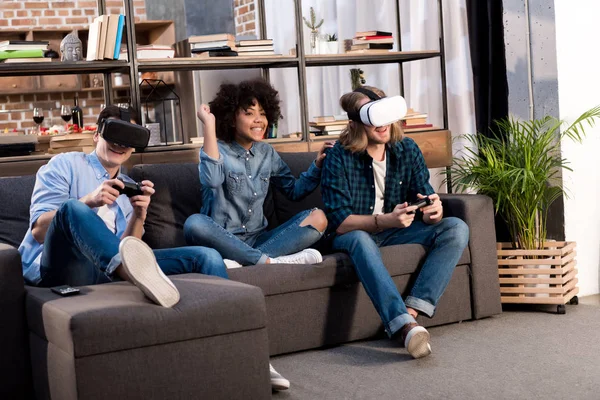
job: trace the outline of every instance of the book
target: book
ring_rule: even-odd
[[[198,36],[198,35],[191,36],[187,39],[190,44],[195,43],[200,43],[216,41],[230,41],[235,42],[235,38],[232,34],[226,33],[221,33],[217,34],[207,35],[202,35]]]
[[[356,32],[356,37],[371,36],[392,36],[392,32],[380,31],[376,30],[372,30],[370,31],[366,31]]]
[[[196,43],[190,43],[190,48],[193,52],[193,50],[198,50],[220,48],[227,47],[231,49],[235,48],[236,46],[235,42],[233,41],[228,40],[225,40],[221,41],[216,41]]]
[[[3,60],[2,62],[6,64],[13,63],[24,63],[45,62],[52,62],[51,58],[38,57],[36,58],[12,58]]]
[[[273,39],[263,39],[261,40],[241,40],[237,42],[237,46],[241,47],[254,46],[272,46],[273,44]]]
[[[98,50],[100,41],[101,27],[101,21],[96,17],[93,22],[90,24],[89,29],[87,50],[86,57],[86,61],[91,61],[98,60]]]
[[[207,51],[199,53],[194,53],[193,52],[192,57],[199,58],[220,57],[225,57],[238,56],[238,52],[231,50],[224,50],[222,51]]]
[[[0,51],[5,50],[48,50],[49,41],[37,41],[15,40],[8,40],[0,42]]]
[[[352,45],[368,44],[372,43],[383,44],[393,44],[394,42],[393,38],[389,37],[389,38],[368,39],[358,38],[354,38],[352,41]]]
[[[117,29],[117,34],[116,38],[114,51],[113,55],[113,59],[118,59],[119,57],[121,46],[125,21],[125,17],[123,14],[119,14],[119,19]]]
[[[174,58],[175,54],[175,50],[169,46],[163,45],[146,45],[142,46],[136,46],[136,54],[138,59],[159,59]],[[127,52],[126,48],[123,48],[119,56],[119,60],[127,60]]]
[[[101,59],[113,59],[115,48],[117,34],[117,30],[119,23],[119,14],[109,14],[108,17],[108,25],[106,33],[105,44],[105,48]]]
[[[246,52],[238,53],[238,56],[248,57],[257,56],[270,56],[275,55],[274,51],[253,51],[251,52]]]
[[[44,58],[44,50],[38,49],[34,50],[8,50],[0,51],[0,60],[15,58]]]
[[[387,49],[389,50],[393,49],[393,43],[366,43],[362,44],[351,45],[351,50],[373,49]]]
[[[240,53],[259,51],[274,51],[274,48],[271,44],[270,46],[266,45],[267,46],[256,46],[238,47],[237,50]]]
[[[368,40],[386,40],[388,39],[393,40],[393,36],[389,35],[390,36],[355,36],[355,39]]]
[[[200,53],[210,51],[236,51],[236,47],[232,48],[228,46],[222,46],[218,47],[210,47],[198,49],[191,49],[192,54],[196,53]]]
[[[360,50],[350,50],[345,53],[348,54],[368,54],[375,55],[390,54],[390,50],[386,50],[368,49],[364,49]]]
[[[335,120],[335,116],[315,116],[317,117],[313,117],[313,121],[309,121],[317,124],[328,122],[334,122]]]
[[[102,15],[97,17],[100,22],[100,27],[99,42],[97,50],[97,60],[101,60],[103,59],[106,47],[106,40],[107,32],[109,24],[109,15]]]

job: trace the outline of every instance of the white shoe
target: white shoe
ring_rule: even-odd
[[[411,356],[416,359],[425,357],[431,354],[431,347],[429,342],[430,338],[429,332],[423,327],[418,325],[411,328],[407,333],[404,342],[406,348]]]
[[[316,264],[324,261],[320,252],[314,249],[309,248],[304,250],[297,253],[273,258],[271,258],[271,263],[276,264]]]
[[[290,385],[290,382],[275,370],[273,366],[269,363],[270,371],[270,379],[272,390],[280,391],[289,389]]]
[[[119,247],[119,251],[122,261],[122,265],[132,282],[149,298],[157,304],[169,308],[175,305],[180,299],[180,295],[176,287],[171,281],[162,271],[157,263],[152,249],[141,240],[134,237],[128,236],[121,241]]]
[[[228,259],[223,259],[224,263],[227,269],[242,268],[243,266],[239,263],[237,261]]]

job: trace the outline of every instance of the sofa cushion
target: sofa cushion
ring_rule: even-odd
[[[279,190],[273,190],[276,219],[280,224],[285,222],[300,212],[312,208],[318,208],[324,210],[324,205],[321,198],[320,185],[314,191],[305,198],[299,201],[292,201],[288,199]],[[284,162],[288,165],[292,172],[296,177],[307,170],[311,162],[315,160],[317,153],[313,152],[307,153],[282,153],[279,154]]]
[[[242,331],[264,328],[266,324],[264,297],[260,289],[237,282],[198,274],[186,274],[170,277],[181,293],[181,301],[172,308],[164,308],[151,303],[138,288],[127,282],[122,282],[80,287],[82,294],[72,297],[60,297],[46,288],[28,287],[26,301],[27,317],[30,331],[66,352],[77,357],[176,342]]]
[[[314,265],[268,264],[228,270],[230,279],[260,287],[266,295],[272,295],[352,284],[359,281],[349,257],[343,253],[335,253],[325,256],[322,263]],[[399,276],[414,273],[425,260],[426,250],[424,246],[416,244],[408,244],[382,247],[381,252],[382,258],[391,276]],[[463,253],[457,265],[471,263],[468,248]]]
[[[180,247],[186,245],[183,233],[183,225],[189,216],[200,211],[202,204],[202,193],[199,178],[198,163],[186,163],[184,164],[157,164],[137,165],[130,171],[129,176],[136,181],[149,180],[153,182],[156,191],[151,200],[145,225],[145,234],[143,238],[154,249]],[[277,226],[274,213],[272,194],[269,193],[265,201],[264,212],[269,222],[269,227]]]
[[[28,228],[29,222],[29,208],[35,180],[35,174],[29,176],[0,178],[0,243],[5,243],[17,248],[22,241]]]

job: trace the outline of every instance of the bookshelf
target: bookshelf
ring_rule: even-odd
[[[188,58],[137,60],[134,44],[174,44],[174,24],[163,21],[147,21],[131,24],[131,18],[134,14],[134,0],[122,0],[126,22],[124,31],[129,57],[129,61],[95,61],[91,62],[0,64],[0,77],[29,77],[41,79],[47,75],[90,74],[103,74],[104,82],[103,89],[105,102],[110,105],[114,97],[111,75],[118,72],[128,76],[130,84],[125,88],[129,90],[132,105],[139,113],[141,98],[137,74],[147,72],[182,72],[223,69],[261,69],[264,77],[268,79],[270,68],[293,68],[297,70],[302,132],[309,133],[309,121],[307,101],[307,86],[306,69],[312,67],[377,64],[397,64],[400,81],[400,93],[404,94],[403,77],[403,63],[438,58],[441,66],[441,81],[443,125],[439,131],[414,132],[409,134],[422,148],[429,167],[449,167],[451,158],[450,134],[448,130],[448,121],[442,4],[437,0],[440,35],[440,50],[400,51],[374,55],[354,54],[306,55],[304,49],[302,0],[294,0],[296,43],[296,56],[238,57],[217,57],[208,59]],[[326,136],[316,140],[305,133],[302,138],[291,140],[272,139],[273,146],[280,151],[316,151],[321,145],[320,140],[327,140]],[[8,38],[59,40],[66,30],[35,30],[0,31],[0,38]],[[261,39],[267,37],[264,0],[256,0]],[[395,32],[399,49],[402,50],[399,5],[395,2],[397,28]],[[98,0],[98,15],[105,14],[106,9],[105,0]],[[184,130],[184,144],[197,133]],[[85,45],[88,31],[80,30],[80,37]],[[176,77],[175,81],[181,83],[180,92],[189,87]],[[195,118],[195,113],[184,112],[184,118]],[[40,89],[39,81],[31,81],[32,87]],[[45,88],[49,90],[60,90],[60,86]],[[8,85],[8,92],[13,87]],[[15,91],[23,89],[14,87]]]

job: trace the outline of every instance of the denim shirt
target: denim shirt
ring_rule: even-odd
[[[106,170],[102,165],[95,152],[88,154],[77,152],[57,154],[49,162],[38,170],[31,200],[29,228],[24,239],[18,249],[21,255],[24,279],[29,284],[36,285],[41,281],[40,270],[40,262],[43,251],[43,244],[38,243],[32,235],[32,227],[39,217],[46,212],[56,210],[65,202],[70,199],[79,199],[93,191],[105,181],[111,178]],[[121,195],[113,205],[109,206],[116,213],[116,235],[122,237],[134,209],[126,195]],[[134,182],[131,178],[119,173],[118,177],[128,182]],[[99,208],[95,208],[96,213]]]
[[[345,149],[339,142],[327,152],[327,156],[324,161],[322,183],[322,194],[328,221],[328,229],[330,233],[335,231],[349,215],[372,215],[375,204],[375,184],[372,166],[373,160],[366,151],[354,153]],[[436,192],[429,183],[430,175],[423,156],[419,148],[411,138],[405,137],[400,141],[386,146],[386,174],[384,200],[384,213],[390,213],[397,205],[406,201],[411,202],[417,200],[417,192],[427,196]]]
[[[263,212],[263,204],[271,183],[290,200],[299,200],[311,193],[320,183],[321,169],[313,162],[307,172],[303,172],[297,180],[287,165],[272,146],[263,142],[255,142],[248,151],[236,142],[227,143],[218,140],[218,145],[220,156],[218,160],[208,156],[201,148],[199,169],[200,181],[202,185],[203,203],[201,213],[209,216],[218,224],[233,234],[251,237],[265,230],[268,224]]]

